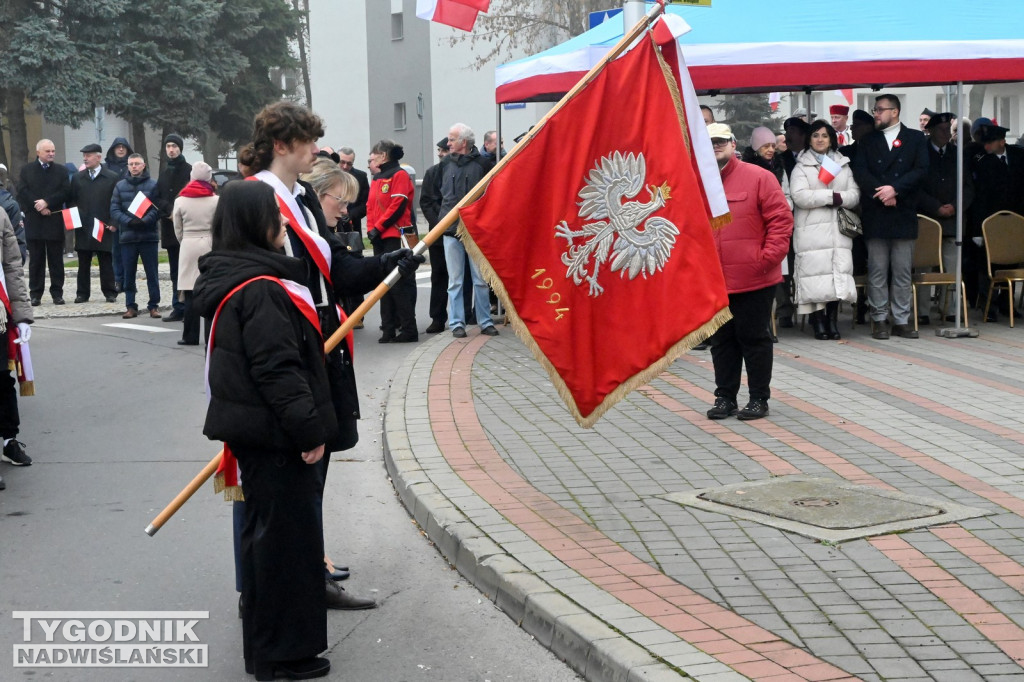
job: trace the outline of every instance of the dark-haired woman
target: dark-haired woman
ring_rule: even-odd
[[[371,183],[367,209],[368,236],[376,256],[390,253],[402,248],[402,231],[412,227],[411,208],[414,197],[414,186],[408,173],[400,167],[399,161],[404,155],[403,147],[390,140],[381,140],[371,150],[371,166],[376,168]],[[379,343],[418,342],[418,331],[415,318],[416,290],[415,282],[412,278],[400,281],[381,301],[381,316],[383,333]]]
[[[837,215],[839,207],[850,210],[858,205],[860,194],[846,156],[839,153],[836,132],[828,122],[819,120],[811,124],[806,148],[798,155],[790,180],[791,195],[794,205],[793,249],[795,254],[794,277],[797,314],[808,314],[816,340],[840,339],[837,322],[839,301],[856,302],[856,289],[853,277],[852,240],[840,233]]]
[[[213,319],[208,357],[208,409],[203,434],[225,443],[225,451],[237,459],[245,501],[245,521],[241,539],[241,561],[244,608],[243,650],[247,672],[264,681],[277,678],[304,679],[326,675],[331,663],[317,656],[327,648],[325,602],[323,596],[323,537],[320,522],[320,476],[316,466],[337,430],[317,313],[310,291],[300,283],[306,278],[306,264],[284,254],[285,222],[278,209],[273,190],[264,183],[241,182],[225,187],[214,214],[212,229],[213,251],[200,258],[200,277],[194,290],[194,302],[208,319]]]
[[[321,333],[325,340],[342,325],[337,303],[346,295],[362,295],[374,289],[392,269],[398,267],[405,281],[414,279],[414,270],[425,260],[404,249],[376,258],[358,258],[349,254],[347,249],[328,228],[322,208],[312,187],[299,180],[299,176],[312,170],[318,149],[316,142],[324,133],[322,120],[306,108],[283,100],[267,106],[255,118],[251,143],[240,151],[239,160],[253,179],[270,186],[275,194],[281,213],[288,221],[284,250],[286,254],[305,261],[307,274],[302,282],[311,293],[319,320]],[[358,440],[357,423],[360,416],[353,363],[351,337],[327,354],[326,364],[337,431],[326,443],[326,454],[319,463],[321,501],[331,453],[352,448]],[[331,579],[331,570],[325,566],[321,585],[329,609],[367,609],[376,606],[374,600],[354,596]]]

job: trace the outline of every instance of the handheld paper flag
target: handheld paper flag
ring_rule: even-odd
[[[98,219],[94,219],[94,225],[91,232],[91,236],[98,242],[102,242],[106,229],[104,224]]]
[[[82,224],[80,214],[78,207],[72,207],[61,211],[65,229],[68,231],[82,227]]]
[[[129,213],[130,213],[141,219],[152,205],[152,203],[148,197],[140,191],[135,197],[128,208]]]
[[[822,164],[818,174],[818,178],[823,184],[828,185],[838,176],[842,169],[841,165],[830,157],[826,155],[822,157]]]
[[[588,427],[628,392],[650,381],[677,357],[705,339],[730,317],[727,294],[698,172],[694,164],[677,80],[646,35],[628,54],[606,65],[588,84],[539,125],[493,177],[483,196],[460,211],[464,244],[506,306],[515,329],[548,372],[577,422]],[[509,210],[530,196],[531,211]]]

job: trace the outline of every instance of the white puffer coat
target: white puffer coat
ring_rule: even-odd
[[[842,199],[842,206],[848,210],[854,209],[859,202],[860,194],[847,157],[834,151],[829,152],[829,156],[842,166],[841,172],[827,187],[818,177],[820,169],[815,153],[808,149],[799,155],[791,175],[790,182],[794,213],[793,249],[795,254],[794,268],[795,300],[798,305],[838,301],[856,302],[856,290],[853,277],[852,240],[838,232],[837,208],[833,206],[833,193],[838,192]]]

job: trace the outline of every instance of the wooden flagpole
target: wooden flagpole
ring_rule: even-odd
[[[652,23],[664,10],[664,6],[658,1],[639,22],[534,126],[523,140],[497,162],[490,172],[452,208],[446,216],[422,238],[413,250],[414,255],[421,255],[459,220],[459,210],[479,198],[485,191],[493,176],[502,170],[533,138],[548,120],[591,82],[605,66],[626,51],[638,37],[647,31]],[[369,295],[363,302],[325,342],[325,353],[330,353],[380,300],[401,278],[400,270],[396,267]],[[176,497],[159,513],[144,531],[152,537],[216,471],[222,458],[223,449],[212,459]]]

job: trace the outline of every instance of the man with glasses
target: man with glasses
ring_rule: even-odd
[[[881,340],[888,339],[890,334],[886,324],[891,311],[893,325],[892,333],[905,338],[918,338],[918,333],[910,323],[912,286],[911,279],[913,248],[917,235],[917,218],[920,189],[925,179],[929,164],[927,141],[923,133],[909,128],[900,122],[900,99],[890,93],[876,97],[874,110],[875,130],[858,142],[859,149],[853,161],[853,172],[860,188],[864,235],[868,251],[868,302],[872,323],[872,337]]]

